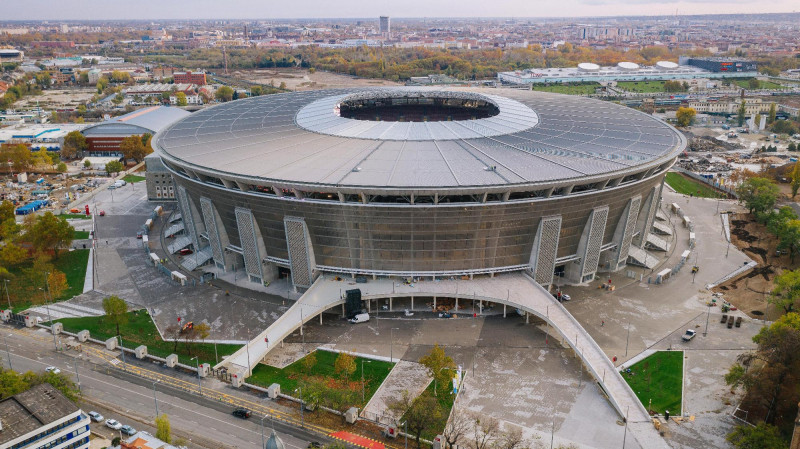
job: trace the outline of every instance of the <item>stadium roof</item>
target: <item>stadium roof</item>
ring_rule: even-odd
[[[522,185],[537,184],[620,173],[624,174],[670,161],[685,148],[685,138],[672,127],[644,113],[616,104],[581,97],[507,89],[410,88],[409,87],[312,91],[264,96],[227,103],[198,112],[172,125],[156,136],[156,143],[165,159],[197,171],[266,183],[316,185],[320,186],[412,189]],[[479,97],[498,106],[499,115],[475,120],[428,122],[400,122],[357,120],[339,116],[337,107],[343,99],[367,97],[396,97],[408,95]]]
[[[190,112],[176,107],[154,106],[136,110],[127,114],[90,126],[83,130],[84,134],[88,135],[96,133],[102,133],[101,128],[107,128],[115,130],[124,130],[132,127],[144,129],[152,134],[160,131],[172,123],[178,120],[189,116]]]

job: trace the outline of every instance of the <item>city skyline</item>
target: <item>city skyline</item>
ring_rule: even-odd
[[[167,4],[153,0],[143,0],[134,4],[114,1],[97,0],[77,1],[31,0],[24,2],[8,2],[5,11],[5,20],[86,20],[227,19],[360,18],[384,15],[401,18],[474,17],[560,18],[646,16],[787,13],[797,11],[796,3],[788,0],[778,0],[765,5],[739,0],[672,1],[660,2],[649,0],[618,1],[614,0],[568,0],[561,2],[522,2],[515,0],[502,0],[489,4],[472,0],[463,0],[456,8],[445,2],[432,4],[421,0],[412,0],[402,3],[376,2],[366,5],[356,0],[344,0],[334,3],[314,0],[300,4],[285,4],[279,11],[270,6],[254,0],[231,0],[224,10],[220,10],[217,3],[206,0],[176,0]],[[19,8],[12,7],[15,3],[19,3]]]

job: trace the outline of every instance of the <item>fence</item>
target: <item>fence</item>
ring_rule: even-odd
[[[738,199],[738,196],[734,189],[727,187],[706,178],[698,174],[682,168],[680,167],[674,166],[670,169],[672,170],[690,177],[696,180],[704,183],[712,187],[725,193],[731,197]]]

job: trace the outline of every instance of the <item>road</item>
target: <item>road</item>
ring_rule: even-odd
[[[155,432],[152,425],[156,413],[152,382],[134,376],[124,379],[97,370],[97,366],[74,356],[58,353],[53,350],[49,334],[37,332],[34,339],[29,336],[30,332],[2,325],[0,331],[3,337],[2,352],[2,366],[9,367],[9,354],[13,369],[17,371],[41,371],[47,366],[55,366],[75,377],[76,363],[82,391],[88,409],[96,408],[106,418],[114,418],[137,429]],[[236,418],[229,414],[233,407],[222,403],[207,404],[204,399],[156,383],[156,394],[159,413],[169,415],[174,437],[184,437],[192,448],[262,448],[262,418],[254,413],[248,421]],[[326,441],[315,434],[279,421],[273,421],[268,417],[263,420],[265,438],[268,438],[273,425],[278,435],[289,449],[305,449],[310,441]],[[115,436],[104,428],[102,423],[95,423],[91,426],[105,435]]]

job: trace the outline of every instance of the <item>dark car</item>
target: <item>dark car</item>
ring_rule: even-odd
[[[307,449],[317,449],[322,447],[320,443],[315,441],[313,441],[308,444]]]
[[[249,418],[251,416],[251,412],[248,410],[241,408],[237,409],[232,412],[233,416],[240,418],[245,419]]]

